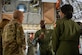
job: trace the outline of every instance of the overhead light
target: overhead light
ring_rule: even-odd
[[[20,1],[32,1],[30,0],[17,0]]]
[[[82,2],[82,0],[76,0],[81,2]]]
[[[42,2],[46,2],[55,3],[58,1],[56,0],[42,0]]]
[[[24,12],[24,9],[20,9],[18,10]]]

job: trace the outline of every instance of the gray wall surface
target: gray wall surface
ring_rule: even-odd
[[[39,24],[40,20],[41,20],[41,14],[40,13],[41,12],[40,9],[34,10],[35,8],[32,7],[31,4],[28,1],[18,1],[18,0],[11,0],[11,4],[10,5],[4,5],[5,9],[4,13],[9,13],[9,12],[13,13],[13,11],[17,9],[18,4],[22,3],[21,4],[24,4],[26,6],[27,9],[26,9],[26,12],[24,13],[24,20],[23,20],[23,23],[25,23],[25,24],[27,23],[27,24]],[[1,5],[0,5],[1,8]],[[1,0],[0,0],[1,1]],[[1,4],[1,3],[0,3]]]

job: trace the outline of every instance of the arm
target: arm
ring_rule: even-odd
[[[60,34],[59,23],[55,23],[57,24],[53,31],[52,36],[52,43],[54,52],[56,52],[58,48],[59,44],[59,36]]]
[[[18,44],[22,47],[25,47],[26,46],[25,37],[22,26],[20,25],[18,25],[17,30],[17,34],[16,32],[17,38],[16,36],[17,44]]]
[[[34,41],[33,39],[33,44],[36,45],[38,41],[39,34],[38,31],[35,33]]]

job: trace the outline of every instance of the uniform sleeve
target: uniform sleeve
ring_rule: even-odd
[[[2,34],[2,44],[3,48],[6,46],[5,41],[6,41],[6,37],[7,33],[5,27]]]
[[[25,41],[25,37],[23,29],[21,25],[17,27],[17,31],[16,35],[17,35],[16,39],[18,44],[21,46],[26,45]]]
[[[59,34],[60,36],[59,31],[60,33],[59,29],[60,31],[59,27],[59,23],[56,23],[56,26],[53,31],[52,36],[52,43],[54,52],[56,52],[59,45]]]
[[[38,41],[39,34],[37,33],[39,32],[38,30],[35,34],[35,37],[33,41],[34,45],[36,45]]]
[[[38,30],[35,34],[35,38],[34,39],[38,38],[39,37]]]

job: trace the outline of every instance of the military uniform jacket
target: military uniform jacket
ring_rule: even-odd
[[[2,39],[3,51],[3,55],[24,55],[23,51],[22,46],[25,45],[25,38],[22,26],[21,27],[21,23],[20,25],[16,20],[12,20],[12,21],[8,23],[10,24],[8,24],[4,27],[3,36],[2,34]]]
[[[79,55],[79,51],[78,47],[80,34],[79,32],[80,28],[78,24],[71,20],[70,19],[68,20],[65,18],[62,19],[57,21],[56,24],[56,28],[54,28],[53,35],[53,39],[52,37],[53,41],[52,39],[53,46],[54,52],[55,50],[56,55]]]
[[[3,51],[2,46],[2,35],[4,27],[9,21],[10,20],[5,20],[1,22],[0,25],[0,55],[2,55],[2,49]]]
[[[49,46],[51,38],[52,30],[42,29],[40,30],[38,30],[35,34],[35,38],[33,39],[37,41],[38,43],[39,41],[40,48],[39,46],[40,50],[40,55],[52,55],[51,51],[50,47],[51,48],[50,44]],[[45,38],[41,39],[36,40],[41,34],[42,33],[44,33],[44,37]]]
[[[27,41],[28,45],[28,51],[27,55],[35,55],[34,50],[34,46],[32,42],[34,41],[29,39],[31,38],[29,36]]]

